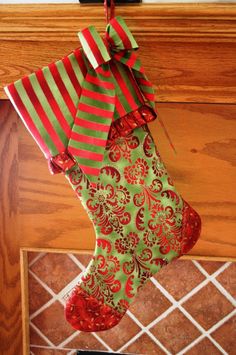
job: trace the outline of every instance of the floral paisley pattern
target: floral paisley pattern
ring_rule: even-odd
[[[191,249],[199,237],[201,225],[200,217],[183,199],[177,192],[159,155],[147,126],[143,126],[136,129],[125,137],[117,137],[107,146],[103,166],[96,186],[91,186],[78,167],[74,167],[66,174],[72,186],[87,210],[94,225],[97,237],[96,242],[96,248],[93,258],[67,303],[66,314],[68,321],[77,329],[89,331],[108,329],[119,322],[141,286],[155,273],[162,267]]]
[[[136,148],[139,144],[138,138],[133,135],[132,134],[132,133],[128,135],[123,137],[121,136],[117,137],[115,140],[110,143],[109,152],[109,159],[113,162],[117,162],[122,158],[126,159],[127,161],[131,163],[131,150]]]
[[[110,234],[113,230],[117,232],[121,232],[123,230],[123,226],[128,224],[131,219],[130,213],[125,211],[125,207],[126,203],[130,200],[130,195],[127,189],[121,185],[119,189],[115,189],[110,183],[105,185],[100,184],[95,188],[90,188],[89,191],[90,198],[88,200],[86,204],[89,211],[92,215],[95,224],[101,228],[101,232],[106,235]]]
[[[124,172],[125,179],[126,179],[129,184],[143,184],[144,182],[144,180],[148,173],[149,168],[147,162],[142,158],[138,158],[134,164],[130,166],[125,167]]]
[[[118,238],[115,242],[115,247],[118,253],[122,254],[129,253],[133,253],[133,252],[137,245],[139,241],[139,239],[137,233],[133,232],[130,232],[127,236],[120,238]]]

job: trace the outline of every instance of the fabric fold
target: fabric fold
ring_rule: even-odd
[[[105,38],[101,37],[94,26],[90,26],[78,33],[82,48],[75,50],[61,59],[50,64],[4,87],[7,94],[27,128],[48,160],[50,170],[52,174],[63,172],[78,164],[91,183],[96,183],[102,164],[112,122],[132,112],[136,112],[145,102],[154,109],[154,92],[151,84],[145,75],[140,61],[135,52],[138,48],[138,45],[122,17],[118,16],[111,19],[106,28]],[[131,119],[130,126],[134,126],[135,122]],[[122,129],[127,129],[129,122]],[[119,126],[120,131],[123,126]]]

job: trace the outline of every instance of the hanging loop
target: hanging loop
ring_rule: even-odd
[[[104,4],[106,19],[107,23],[113,18],[115,17],[115,0],[104,0]]]

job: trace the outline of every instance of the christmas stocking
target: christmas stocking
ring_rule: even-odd
[[[92,221],[96,232],[96,246],[93,258],[79,283],[68,297],[65,313],[67,319],[74,328],[84,331],[99,331],[109,329],[119,322],[142,285],[163,266],[187,252],[191,249],[199,237],[201,224],[199,215],[194,211],[176,190],[158,153],[146,123],[156,119],[153,90],[135,53],[138,46],[123,19],[119,16],[111,19],[106,30],[106,38],[103,40],[92,25],[79,33],[82,49],[77,49],[61,59],[5,87],[5,91],[28,129],[48,160],[50,171],[54,173],[64,173],[78,196]]]
[[[146,125],[137,128],[131,133],[123,137],[119,135],[115,138],[111,138],[107,146],[101,171],[96,186],[92,186],[78,166],[66,172],[66,175],[88,213],[95,227],[96,235],[96,247],[94,255],[83,276],[80,283],[76,286],[67,302],[66,311],[66,318],[74,328],[86,331],[97,331],[109,329],[119,322],[142,285],[163,266],[175,259],[188,252],[196,242],[199,236],[201,223],[199,215],[195,212],[176,190],[170,177],[157,151],[151,135]],[[141,115],[148,109],[144,107],[139,110]],[[128,120],[133,120],[131,114]],[[135,123],[137,116],[133,116]]]

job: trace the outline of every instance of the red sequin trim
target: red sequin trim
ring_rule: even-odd
[[[183,214],[183,218],[182,223],[183,227],[182,234],[182,247],[181,254],[185,254],[189,252],[193,247],[196,243],[200,235],[201,229],[201,221],[200,217],[196,211],[185,201],[183,200],[184,201]]]
[[[75,159],[67,152],[61,152],[61,153],[53,157],[52,156],[48,162],[49,168],[49,169],[52,174],[56,174],[67,171],[68,170],[73,167],[76,163]]]
[[[135,128],[140,127],[154,120],[157,116],[157,115],[154,110],[150,107],[146,105],[142,106],[136,110],[131,112],[124,116],[112,122],[109,133],[108,137],[107,146],[109,147],[114,140],[119,137],[124,137],[131,133]]]
[[[76,286],[68,300],[66,304],[65,313],[65,317],[72,327],[81,331],[90,332],[94,332],[101,331],[109,329],[113,327],[119,323],[124,314],[119,312],[88,294],[88,293],[79,286]]]

